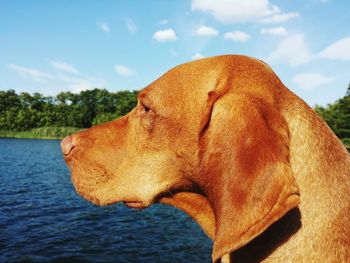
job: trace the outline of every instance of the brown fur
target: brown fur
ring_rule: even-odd
[[[74,184],[78,192],[87,199],[97,204],[104,205],[122,201],[131,207],[143,208],[157,202],[175,206],[189,214],[213,240],[213,261],[256,262],[350,262],[350,158],[345,148],[323,121],[299,98],[286,88],[268,66],[262,62],[245,56],[221,56],[204,59],[178,66],[167,73],[140,92],[138,105],[126,116],[118,120],[98,126],[71,136],[62,143],[65,159],[70,167]]]

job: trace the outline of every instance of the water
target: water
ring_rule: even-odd
[[[76,194],[70,180],[69,172],[63,160],[59,147],[59,141],[15,139],[0,139],[0,262],[210,262],[211,256],[211,242],[197,225],[186,215],[175,208],[162,205],[156,205],[144,210],[132,210],[120,204],[104,207],[97,207],[84,200]]]

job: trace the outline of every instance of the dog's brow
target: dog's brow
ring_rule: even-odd
[[[140,100],[146,97],[147,96],[145,91],[143,90],[138,94],[137,99]]]
[[[144,103],[151,104],[151,97],[145,92],[141,91],[138,96],[138,100],[143,102]]]
[[[137,96],[137,100],[140,100],[146,96],[142,93],[143,94],[140,94]]]

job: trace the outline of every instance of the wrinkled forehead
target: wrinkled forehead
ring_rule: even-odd
[[[171,106],[171,108],[177,111],[195,111],[202,107],[207,100],[209,91],[214,90],[220,77],[220,69],[212,65],[208,65],[202,61],[191,62],[174,68],[163,75],[158,79],[149,85],[140,92],[138,97],[140,101],[150,107],[158,108],[162,108]]]

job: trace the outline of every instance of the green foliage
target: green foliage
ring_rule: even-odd
[[[78,94],[74,94],[70,92],[61,92],[55,97],[46,97],[38,93],[30,94],[26,92],[16,94],[14,90],[0,91],[0,130],[5,131],[27,131],[41,127],[68,127],[87,128],[119,117],[129,112],[136,104],[137,91],[123,91],[112,93],[104,89],[85,90]]]
[[[92,125],[96,125],[110,121],[114,119],[118,118],[118,114],[117,113],[111,114],[113,113],[100,113],[102,114],[98,114],[94,119],[93,118]]]
[[[0,131],[0,137],[22,138],[30,138],[51,139],[61,139],[80,130],[80,129],[72,127],[44,127],[40,128],[37,128],[26,131]]]
[[[347,90],[347,91],[344,97],[338,100],[332,104],[328,104],[326,107],[316,106],[315,111],[326,121],[329,126],[334,132],[343,142],[348,149],[350,149],[350,83]]]

